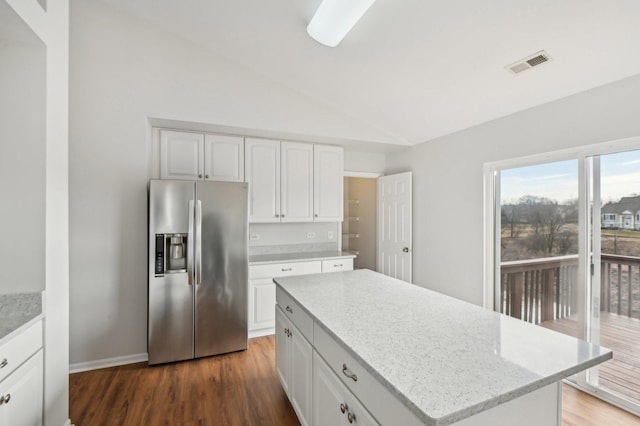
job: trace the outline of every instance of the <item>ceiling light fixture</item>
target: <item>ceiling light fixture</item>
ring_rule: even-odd
[[[308,34],[314,39],[320,43],[329,47],[334,47],[338,45],[346,35],[355,25],[374,2],[376,0],[323,0],[307,27]]]

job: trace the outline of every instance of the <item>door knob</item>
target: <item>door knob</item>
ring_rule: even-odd
[[[409,251],[409,248],[407,247],[405,247],[401,250],[406,253],[410,252]]]

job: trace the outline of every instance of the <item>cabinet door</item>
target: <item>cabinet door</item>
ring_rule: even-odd
[[[278,376],[285,392],[291,399],[289,386],[290,376],[290,362],[289,358],[290,354],[290,348],[289,350],[290,340],[288,337],[288,331],[290,327],[290,322],[278,306],[275,309],[276,335],[276,367]]]
[[[314,145],[314,221],[343,221],[343,147],[320,145]]]
[[[205,180],[223,181],[244,182],[244,138],[237,136],[218,135],[208,134],[205,136],[204,149],[204,174]]]
[[[335,374],[319,355],[313,350],[313,424],[316,426],[322,426],[345,425],[354,424],[368,426],[379,425],[376,421],[354,396],[335,375]],[[351,421],[348,420],[351,415]]]
[[[264,222],[280,222],[280,142],[260,139],[245,138],[245,173],[246,179],[249,184],[249,222],[255,223]]]
[[[275,315],[276,293],[275,285],[270,277],[266,279],[250,280],[249,284],[250,288],[249,299],[249,331],[274,327],[275,323]]]
[[[196,180],[203,178],[204,161],[203,157],[204,139],[204,135],[200,133],[160,130],[160,179]]]
[[[43,419],[43,351],[39,350],[35,355],[0,383],[0,395],[10,400],[3,402],[0,406],[0,425],[27,425],[31,426],[42,425]]]
[[[281,218],[283,222],[313,222],[313,145],[309,144],[289,142],[281,142]]]
[[[290,350],[291,374],[290,391],[291,403],[298,416],[299,421],[303,426],[311,424],[312,404],[312,366],[313,348],[300,331],[294,326],[289,327],[291,331],[290,338],[291,342]]]

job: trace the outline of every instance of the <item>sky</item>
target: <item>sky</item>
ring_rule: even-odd
[[[501,171],[501,203],[506,204],[517,201],[522,195],[532,195],[552,199],[561,203],[578,197],[578,161],[574,160],[564,161],[511,169]],[[601,195],[603,202],[612,201],[617,201],[624,196],[640,194],[640,150],[601,155]]]

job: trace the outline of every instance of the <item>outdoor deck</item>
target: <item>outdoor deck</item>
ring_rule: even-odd
[[[640,320],[606,312],[601,312],[600,325],[600,344],[613,350],[613,358],[599,366],[599,385],[640,404]],[[560,319],[541,322],[541,326],[569,335],[576,336],[578,328],[577,321],[572,316]]]

